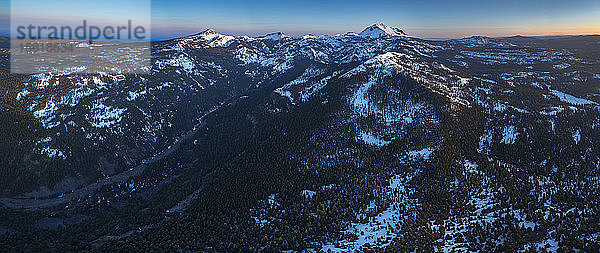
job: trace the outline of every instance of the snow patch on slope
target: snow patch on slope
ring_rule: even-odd
[[[508,126],[503,129],[503,137],[501,141],[500,142],[504,144],[514,144],[515,141],[519,134],[514,126]]]
[[[409,182],[414,176],[414,174],[396,175],[389,180],[389,185],[383,189],[383,197],[391,203],[388,207],[383,210],[373,217],[362,216],[368,220],[364,223],[352,223],[344,233],[354,235],[358,238],[355,240],[344,239],[334,244],[323,245],[322,252],[353,252],[360,251],[361,247],[368,247],[376,245],[380,247],[384,247],[389,245],[397,235],[394,232],[393,225],[399,224],[407,218],[406,210],[414,209],[415,201],[409,198],[410,194],[414,192],[414,189],[407,187]],[[377,207],[372,201],[367,210],[373,211]]]
[[[421,159],[428,160],[435,150],[435,148],[433,147],[429,147],[419,150],[414,150],[407,152],[407,155],[412,159]]]
[[[90,113],[87,118],[91,125],[96,128],[109,128],[117,125],[122,119],[123,113],[128,109],[113,108],[115,107],[104,105],[101,101],[96,101],[90,109]]]
[[[364,132],[363,131],[360,135],[360,139],[367,144],[376,146],[381,147],[385,146],[391,143],[391,141],[388,141],[381,139],[374,135],[370,133]]]
[[[572,95],[555,90],[551,90],[551,93],[562,101],[570,104],[577,105],[584,105],[597,104],[594,102],[589,100],[576,97]]]

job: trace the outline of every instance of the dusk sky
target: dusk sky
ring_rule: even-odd
[[[487,1],[466,0],[454,1],[441,0],[429,1],[350,1],[333,0],[325,1],[315,0],[295,1],[283,0],[277,1],[265,0],[243,1],[221,0],[213,1],[153,0],[151,5],[152,27],[152,35],[154,39],[161,39],[199,32],[207,28],[213,28],[222,33],[236,35],[260,35],[271,32],[280,31],[290,35],[315,34],[334,34],[352,31],[359,32],[365,27],[376,22],[399,27],[412,36],[426,38],[455,38],[476,35],[498,36],[515,35],[600,34],[600,0],[521,0]],[[54,19],[58,16],[64,17],[66,13],[81,13],[80,7],[72,8],[64,1],[40,1],[38,2],[61,3],[64,13],[45,17],[33,9],[30,13],[38,18]],[[0,21],[3,25],[0,30],[2,34],[8,34],[9,1],[1,0],[0,11],[2,15]],[[103,2],[122,7],[121,14],[123,9],[135,12],[135,7],[130,4],[124,5],[125,1],[108,0]],[[32,5],[38,8],[42,5]],[[126,19],[121,15],[114,15]],[[26,0],[32,2],[36,0]]]

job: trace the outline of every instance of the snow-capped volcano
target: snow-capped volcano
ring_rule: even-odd
[[[236,37],[225,35],[219,34],[213,29],[208,29],[203,32],[196,34],[180,39],[180,43],[183,43],[189,46],[194,48],[207,47],[227,47]]]
[[[363,30],[360,34],[360,36],[367,37],[376,38],[387,37],[406,36],[406,34],[400,29],[396,27],[391,27],[384,24],[375,24],[373,25],[368,27]]]

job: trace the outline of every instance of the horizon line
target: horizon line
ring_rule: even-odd
[[[586,33],[582,34],[544,34],[528,35],[518,34],[506,35],[494,36],[478,34],[473,34],[468,36],[458,37],[426,37],[412,36],[407,33],[406,37],[428,40],[437,40],[441,41],[448,40],[463,39],[475,37],[480,37],[495,38],[502,39],[500,38],[523,37],[531,37],[535,38],[546,37],[564,37],[587,36],[600,36],[600,33]],[[211,29],[222,35],[237,37],[245,37],[257,38],[277,33],[284,33],[282,34],[287,35],[285,32],[279,31],[270,32],[262,35],[253,36],[243,35],[228,33],[221,33],[214,29],[210,28],[199,32],[191,33],[185,33],[187,34],[171,37],[165,37],[156,39],[152,38],[151,41],[164,41],[183,38],[199,34]],[[294,36],[288,36],[294,38],[299,38],[308,35],[312,35],[316,37],[327,36],[334,36],[343,35],[347,33],[352,33],[354,32],[350,31],[345,33],[329,34],[321,34],[307,33],[302,35]],[[354,33],[359,34],[355,32]]]
[[[564,37],[587,36],[600,36],[600,33],[567,34],[545,34],[525,35],[517,33],[515,34],[509,34],[505,35],[493,36],[482,34],[474,34],[466,36],[456,37],[428,37],[412,36],[409,34],[405,35],[408,37],[427,40],[442,41],[471,38],[474,37],[500,38],[523,37],[530,37],[534,38],[549,37]],[[253,38],[257,38],[268,35],[278,33],[287,34],[282,31],[275,31],[266,33],[262,35],[251,36],[239,34],[225,33],[221,33],[216,29],[212,28],[208,28],[197,32],[187,33],[180,35],[162,37],[160,36],[151,36],[150,41],[157,42],[183,38],[195,35],[200,34],[209,30],[213,30],[222,35],[237,37],[243,37],[245,36]],[[308,35],[312,35],[317,37],[326,36],[337,36],[346,34],[350,33],[354,33],[359,34],[358,32],[349,31],[344,33],[330,34],[324,34],[306,33],[302,35],[292,36],[288,36],[294,38],[299,38]],[[11,39],[10,33],[6,33],[0,32],[0,37]]]

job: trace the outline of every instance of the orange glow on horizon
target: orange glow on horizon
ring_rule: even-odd
[[[522,36],[549,36],[572,35],[600,35],[600,25],[574,26],[559,26],[545,25],[547,26],[535,27],[510,27],[480,28],[464,29],[414,29],[413,32],[407,31],[409,35],[425,38],[460,38],[478,35],[492,37],[500,37],[521,35]]]

